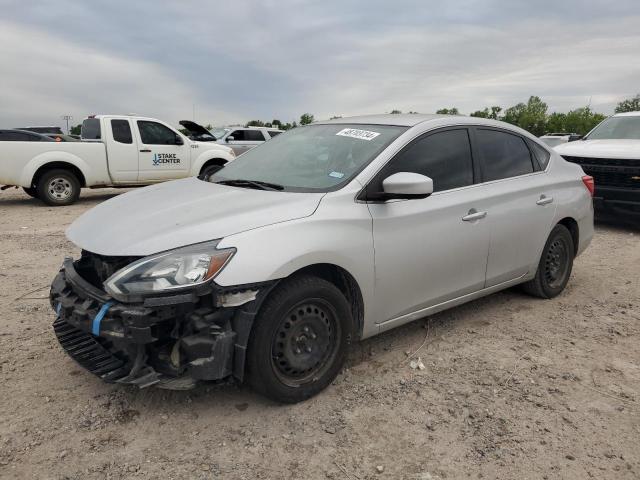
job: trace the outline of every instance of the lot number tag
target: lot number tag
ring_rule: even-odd
[[[379,133],[370,131],[348,128],[346,128],[335,134],[341,136],[350,137],[359,139],[369,141],[381,134]]]

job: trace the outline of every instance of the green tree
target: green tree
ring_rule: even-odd
[[[69,133],[72,135],[81,135],[81,129],[82,125],[80,123],[79,125],[73,126],[70,129]]]
[[[277,119],[273,119],[271,123],[273,127],[278,127],[282,125],[281,121]]]
[[[487,108],[480,110],[474,112],[470,114],[471,117],[475,117],[492,119],[497,120],[502,109],[501,107],[497,106],[492,106],[491,109]]]
[[[621,113],[635,111],[640,111],[640,94],[637,94],[635,97],[621,101],[615,108],[615,113]]]
[[[307,125],[313,122],[314,122],[314,115],[307,113],[305,113],[301,115],[300,120],[300,125]]]
[[[252,120],[246,123],[245,127],[255,126],[260,127],[264,127],[265,125],[263,121],[259,120]]]
[[[447,108],[443,108],[436,111],[436,114],[455,115],[458,115],[459,113],[458,109],[455,107],[449,109]]]
[[[526,104],[520,103],[507,109],[502,120],[508,123],[516,125],[524,129],[537,136],[544,135],[546,127],[546,120],[547,104],[542,101],[538,96],[531,96]]]
[[[567,114],[558,112],[554,112],[548,116],[546,124],[546,133],[552,133],[556,132],[558,133],[568,131],[566,130],[567,120]]]
[[[401,110],[395,109],[391,111],[390,114],[401,114],[402,112]]]

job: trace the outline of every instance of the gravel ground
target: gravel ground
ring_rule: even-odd
[[[64,256],[77,255],[79,250],[66,240],[63,230],[78,214],[118,193],[114,190],[85,191],[79,204],[64,208],[48,208],[17,190],[0,192],[0,375],[0,478],[105,479],[138,478],[326,479],[557,479],[640,479],[640,227],[598,223],[596,236],[588,251],[576,260],[573,276],[564,294],[553,300],[543,302],[511,289],[408,325],[355,346],[346,368],[325,392],[306,402],[292,406],[276,405],[240,386],[203,386],[187,393],[107,385],[80,368],[59,348],[51,327],[54,317],[46,300],[48,286]],[[411,359],[420,357],[425,369],[410,369]]]

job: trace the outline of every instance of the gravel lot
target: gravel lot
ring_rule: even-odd
[[[133,478],[330,479],[514,479],[640,479],[640,228],[612,223],[599,224],[592,246],[577,260],[569,286],[561,297],[546,302],[509,290],[423,320],[361,343],[353,349],[348,366],[328,390],[307,402],[291,406],[278,406],[239,386],[203,386],[187,393],[107,385],[80,368],[59,348],[51,327],[54,317],[46,299],[49,284],[63,258],[79,252],[64,236],[64,229],[78,214],[118,193],[114,190],[84,191],[81,201],[72,207],[48,208],[17,190],[0,192],[0,374],[0,478],[107,479]],[[408,354],[416,351],[426,368],[412,370]]]

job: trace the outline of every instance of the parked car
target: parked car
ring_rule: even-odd
[[[46,133],[48,134],[43,134],[46,136],[57,142],[75,142],[80,140],[70,135],[60,134]]]
[[[62,128],[55,126],[32,126],[30,127],[19,127],[15,130],[20,130],[27,131],[44,134],[52,133],[55,134],[63,134]]]
[[[603,210],[628,215],[640,214],[640,112],[629,112],[614,115],[606,119],[598,125],[580,141],[557,146],[555,150],[566,160],[581,166],[586,173],[595,179],[595,205]]]
[[[231,128],[223,128],[215,129],[211,132],[217,139],[218,143],[230,146],[238,156],[239,155],[254,147],[259,145],[283,132],[283,131],[275,128],[259,127],[233,127]]]
[[[498,121],[459,116],[413,115],[383,115],[339,119],[296,128],[244,154],[215,173],[208,182],[193,177],[135,191],[110,199],[79,217],[67,230],[68,239],[83,250],[79,259],[67,259],[52,284],[50,300],[58,315],[53,328],[63,348],[83,366],[108,382],[187,389],[201,380],[246,379],[255,389],[280,402],[297,402],[316,394],[331,383],[343,365],[350,343],[518,284],[535,296],[551,299],[562,292],[569,279],[574,258],[587,248],[593,235],[592,181],[579,166],[569,163],[524,130]]]
[[[231,148],[212,142],[202,142],[192,141],[169,125],[156,119],[134,116],[100,115],[85,119],[82,126],[82,142],[59,142],[45,143],[23,142],[0,142],[0,185],[23,187],[27,193],[52,206],[69,205],[78,199],[81,188],[124,187],[147,185],[173,179],[199,175],[206,179],[214,172],[236,157]]]
[[[581,139],[583,137],[581,135],[574,133],[548,133],[538,138],[549,146],[554,147],[563,143],[573,142]]]
[[[0,142],[10,141],[13,142],[49,142],[53,141],[51,138],[45,135],[32,132],[14,129],[0,129]]]

